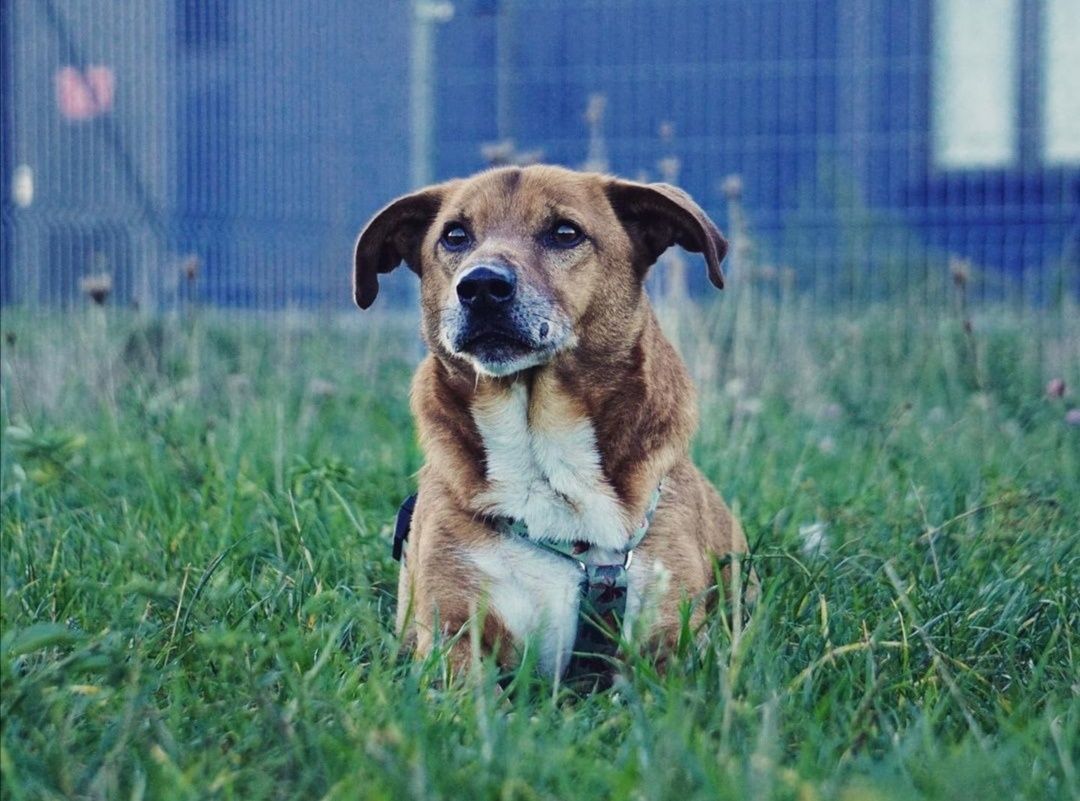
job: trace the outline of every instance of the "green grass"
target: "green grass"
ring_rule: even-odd
[[[1064,422],[1078,398],[1046,399],[1044,383],[1057,375],[1080,388],[1080,315],[1073,309],[1027,318],[996,308],[976,317],[972,338],[949,312],[909,308],[826,314],[810,306],[736,293],[673,326],[703,395],[695,459],[744,518],[765,589],[746,629],[736,636],[719,619],[679,651],[662,674],[634,656],[613,691],[579,698],[523,671],[500,698],[490,664],[470,682],[443,688],[438,657],[420,665],[402,657],[392,631],[396,568],[387,547],[392,517],[420,462],[407,408],[407,380],[419,352],[411,322],[384,315],[308,320],[286,315],[230,323],[210,315],[152,322],[85,312],[42,320],[5,311],[2,359],[2,644],[2,798],[129,798],[754,799],[1077,798],[1080,754],[1080,428]]]

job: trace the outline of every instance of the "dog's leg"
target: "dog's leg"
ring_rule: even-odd
[[[484,552],[501,543],[501,537],[472,516],[458,509],[447,492],[428,491],[421,495],[414,514],[405,561],[399,579],[397,625],[406,645],[414,649],[420,659],[428,658],[436,647],[445,647],[450,671],[455,676],[466,675],[481,655],[494,655],[500,667],[512,667],[518,660],[514,638],[490,603],[487,591],[489,582],[469,554],[476,550]]]

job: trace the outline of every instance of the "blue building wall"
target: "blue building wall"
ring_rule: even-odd
[[[544,160],[577,166],[587,159],[590,131],[583,114],[591,96],[604,97],[603,139],[610,171],[658,181],[662,159],[678,159],[678,180],[725,226],[730,209],[722,187],[726,175],[740,175],[757,263],[793,268],[803,285],[828,296],[871,295],[882,279],[912,281],[956,255],[988,268],[984,290],[994,292],[993,274],[1042,276],[1079,252],[1080,165],[1047,167],[1037,155],[1038,44],[1025,34],[1020,156],[1008,170],[941,170],[933,164],[931,92],[934,36],[933,0],[455,0],[453,18],[434,27],[434,165],[437,178],[467,174],[486,166],[482,144],[512,138],[519,150],[542,149]],[[344,306],[348,301],[348,259],[354,234],[374,210],[409,187],[409,91],[411,2],[346,2],[342,0],[4,0],[4,246],[0,290],[5,301],[69,302],[82,275],[103,268],[115,273],[118,300],[139,296],[160,307],[185,298],[249,307]],[[58,69],[106,64],[117,74],[115,107],[93,120],[63,120],[52,94]],[[19,165],[32,167],[36,187],[32,206],[12,205],[12,174]],[[410,295],[410,278],[394,275],[386,297]],[[1037,29],[1038,2],[1022,0],[1027,31]],[[185,285],[179,265],[198,262],[198,281]],[[692,288],[705,288],[704,277],[694,270]]]

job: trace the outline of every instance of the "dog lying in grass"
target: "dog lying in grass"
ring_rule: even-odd
[[[389,203],[362,230],[355,247],[354,298],[363,310],[376,300],[379,276],[404,262],[421,277],[422,330],[430,351],[412,381],[412,407],[425,457],[414,510],[403,508],[397,545],[407,535],[399,586],[398,625],[422,657],[445,637],[453,670],[460,671],[470,660],[469,637],[455,637],[475,620],[483,649],[508,667],[520,661],[525,644],[532,642],[540,670],[552,676],[601,674],[630,632],[661,649],[678,640],[683,599],[698,599],[691,622],[699,622],[718,602],[717,575],[730,587],[730,554],[743,554],[748,546],[738,521],[690,460],[687,449],[696,426],[695,392],[681,359],[661,331],[642,285],[650,266],[673,244],[704,255],[710,281],[722,289],[726,241],[690,196],[670,185],[637,183],[549,166],[500,168],[425,188]]]

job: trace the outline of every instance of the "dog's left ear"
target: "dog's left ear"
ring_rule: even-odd
[[[607,188],[607,194],[614,211],[627,230],[638,251],[642,275],[670,246],[677,244],[689,251],[702,253],[706,260],[709,279],[718,288],[724,288],[724,277],[721,265],[728,248],[727,242],[713,222],[686,192],[672,185],[661,183],[648,184],[612,179]]]
[[[420,248],[425,234],[437,215],[447,191],[449,184],[438,184],[398,198],[378,212],[363,229],[355,243],[354,258],[353,291],[356,304],[362,309],[370,308],[378,293],[378,275],[388,273],[404,261],[417,276],[422,274]]]

